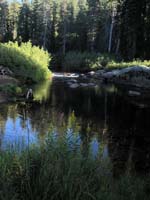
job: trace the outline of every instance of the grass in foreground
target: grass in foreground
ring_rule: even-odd
[[[124,176],[116,180],[113,179],[109,168],[100,157],[94,158],[91,156],[83,157],[76,142],[70,142],[65,139],[58,140],[48,139],[42,147],[33,147],[24,151],[20,154],[15,151],[0,152],[0,199],[3,200],[65,200],[135,200],[148,200],[149,196],[150,182],[148,177],[143,180],[139,178]]]

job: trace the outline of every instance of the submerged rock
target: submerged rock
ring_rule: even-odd
[[[75,83],[79,82],[75,79],[72,79],[68,81],[71,83]]]
[[[80,86],[83,87],[88,87],[88,83],[80,83]]]
[[[89,83],[88,86],[91,87],[95,87],[95,84],[93,83]]]
[[[78,88],[80,85],[76,83],[72,84],[70,84],[69,87],[73,89]]]
[[[137,91],[130,91],[127,93],[131,96],[141,96],[141,93]]]

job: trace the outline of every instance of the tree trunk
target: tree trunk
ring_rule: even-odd
[[[66,22],[67,24],[66,20],[66,16],[67,4],[66,0],[64,0],[63,5],[63,19],[64,17],[63,22],[63,55],[65,55],[66,51],[66,37],[67,26]]]
[[[113,31],[115,19],[115,10],[113,7],[112,10],[111,22],[109,36],[109,40],[108,51],[110,54],[112,47],[112,41]]]

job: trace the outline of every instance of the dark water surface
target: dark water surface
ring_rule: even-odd
[[[45,138],[48,132],[54,135],[60,136],[65,134],[68,137],[75,136],[78,140],[82,153],[88,155],[90,148],[94,156],[99,152],[101,152],[103,157],[109,159],[113,167],[114,174],[119,172],[121,173],[127,171],[125,170],[135,171],[139,173],[146,173],[150,171],[150,108],[138,102],[138,99],[132,97],[128,97],[125,90],[120,90],[114,86],[110,85],[103,85],[92,87],[86,87],[73,89],[69,88],[63,78],[54,78],[53,81],[46,82],[35,87],[34,92],[36,100],[34,103],[18,103],[0,104],[0,144],[2,150],[16,145],[18,149],[28,145],[28,144],[41,143]]]

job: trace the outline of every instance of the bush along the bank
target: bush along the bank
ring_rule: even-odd
[[[0,85],[0,92],[1,92],[7,95],[13,96],[17,96],[22,94],[23,90],[24,89],[16,84],[7,84],[5,85]]]
[[[4,44],[0,44],[0,65],[3,65],[4,67],[8,67],[16,76],[26,80],[27,79],[31,79],[31,80],[36,82],[47,79],[50,77],[51,73],[48,68],[50,60],[50,56],[47,51],[45,51],[42,49],[36,46],[32,46],[31,42],[23,43],[19,46],[17,42],[13,43],[14,42],[9,42]]]
[[[105,67],[109,64],[108,63],[113,61],[114,59],[114,57],[112,55],[96,53],[88,52],[76,52],[72,51],[74,52],[69,52],[65,55],[64,60],[62,66],[63,64],[63,70],[66,71],[72,71],[85,72],[87,71],[100,69],[101,67]]]

